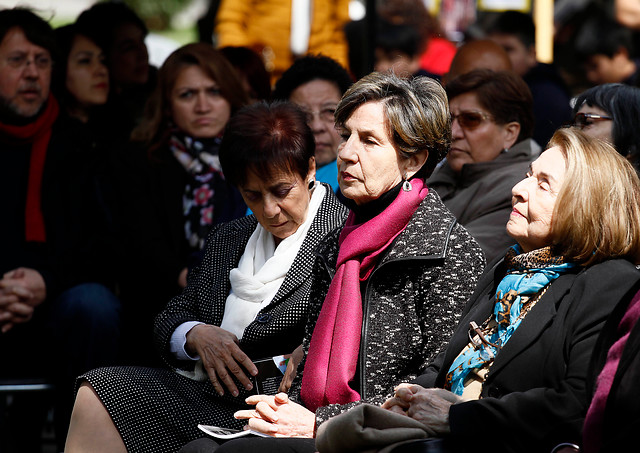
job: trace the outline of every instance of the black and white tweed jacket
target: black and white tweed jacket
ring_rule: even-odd
[[[358,386],[363,402],[380,404],[393,393],[394,387],[400,383],[411,381],[433,360],[440,349],[445,347],[454,329],[484,267],[484,256],[480,247],[443,204],[435,191],[431,191],[415,212],[406,228],[395,240],[371,274],[363,291],[363,322],[358,365]],[[319,246],[314,273],[316,280],[311,299],[311,312],[303,343],[306,358],[311,336],[336,266],[340,227],[329,235]],[[348,409],[358,403],[320,407],[316,412],[316,425]],[[303,360],[289,394],[293,400],[300,401],[301,376],[304,364]]]
[[[291,352],[301,344],[309,311],[309,298],[315,275],[312,271],[315,249],[325,235],[344,223],[348,211],[335,196],[331,188],[325,184],[327,193],[300,249],[284,281],[270,304],[262,310],[245,330],[240,345],[244,352],[254,360]],[[156,346],[166,363],[173,368],[189,369],[192,363],[178,361],[169,351],[170,336],[180,324],[189,321],[197,321],[219,326],[222,321],[226,300],[230,290],[229,272],[236,267],[245,249],[246,244],[257,225],[256,216],[250,215],[213,228],[207,239],[206,253],[201,264],[190,273],[187,286],[179,296],[174,297],[156,318],[154,331]]]

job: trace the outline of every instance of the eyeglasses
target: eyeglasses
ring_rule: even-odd
[[[307,123],[309,124],[313,122],[315,116],[318,115],[319,119],[324,122],[333,124],[335,120],[334,116],[336,108],[334,107],[328,107],[318,111],[314,111],[303,109]]]
[[[484,121],[493,119],[493,116],[487,113],[479,111],[463,111],[456,115],[451,113],[451,118],[452,124],[457,118],[459,126],[467,130],[472,130],[480,126]]]
[[[581,112],[576,114],[572,123],[572,127],[573,126],[581,129],[594,123],[594,121],[603,120],[613,120],[613,118],[609,116],[595,114],[593,113],[585,113]]]
[[[29,55],[25,53],[20,53],[9,56],[5,60],[6,64],[11,67],[17,69],[23,69],[27,67],[32,64],[40,70],[47,70],[51,68],[53,63],[51,57],[48,55],[37,55],[29,59]]]
[[[499,350],[500,346],[499,344],[491,343],[484,335],[481,328],[473,321],[471,321],[468,333],[468,336],[471,344],[475,347],[479,347],[483,344],[494,347]]]

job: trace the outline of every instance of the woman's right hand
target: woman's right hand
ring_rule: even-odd
[[[297,370],[298,366],[302,360],[304,354],[302,345],[299,345],[293,352],[290,356],[283,378],[278,389],[278,392],[287,393],[289,390],[293,381],[297,374]]]
[[[248,390],[252,389],[253,385],[245,373],[245,369],[252,377],[256,375],[258,370],[251,360],[239,347],[237,336],[219,327],[206,324],[200,324],[193,327],[186,335],[186,349],[189,354],[197,354],[201,359],[214,388],[220,395],[224,394],[223,384],[234,396],[238,396],[239,392],[233,380],[232,375]]]

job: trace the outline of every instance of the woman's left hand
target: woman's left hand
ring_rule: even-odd
[[[256,405],[255,409],[238,411],[233,416],[238,419],[248,419],[248,428],[277,437],[299,437],[310,438],[314,437],[315,414],[298,404],[290,401],[286,393],[279,393],[275,396],[263,395],[250,396],[245,400],[247,404]]]
[[[463,401],[462,397],[458,396],[447,390],[435,388],[426,389],[418,385],[412,385],[404,384],[397,387],[395,393],[394,397],[386,401],[382,407],[397,412],[399,408],[403,408],[406,415],[422,423],[429,428],[433,435],[445,435],[450,433],[449,418],[449,410],[452,405]]]

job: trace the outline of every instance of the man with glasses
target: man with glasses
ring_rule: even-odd
[[[50,93],[51,76],[56,46],[53,31],[46,22],[28,10],[17,8],[0,11],[0,190],[3,195],[3,212],[0,224],[0,355],[3,359],[0,369],[0,379],[46,378],[55,384],[55,418],[59,443],[63,444],[70,413],[75,376],[91,368],[113,362],[117,352],[120,303],[104,284],[109,282],[98,263],[109,262],[96,245],[107,238],[100,235],[100,227],[106,223],[93,189],[95,185],[88,164],[89,149],[83,149],[59,112],[58,102]],[[14,451],[16,441],[20,441],[20,451],[35,451],[47,408],[41,395],[16,394],[6,414],[0,414],[0,450]]]
[[[316,179],[331,185],[334,191],[338,192],[336,157],[341,138],[334,126],[334,115],[335,109],[341,98],[352,83],[352,79],[346,70],[337,62],[329,57],[321,56],[307,56],[297,60],[282,76],[276,84],[273,95],[273,99],[288,100],[300,106],[307,113],[307,122],[313,132],[316,146],[315,154],[316,162]]]

